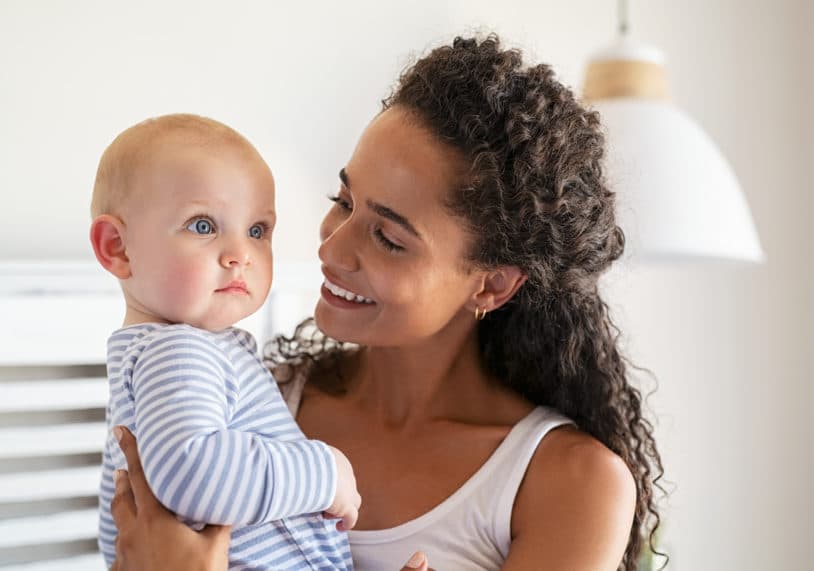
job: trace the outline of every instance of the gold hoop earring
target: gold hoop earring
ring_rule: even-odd
[[[483,320],[487,312],[485,309],[481,309],[480,307],[476,307],[475,312],[475,318],[478,322],[479,321]]]

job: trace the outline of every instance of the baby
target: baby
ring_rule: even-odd
[[[123,327],[109,336],[107,368],[110,386],[107,426],[126,425],[137,437],[145,475],[158,500],[190,525],[232,524],[229,569],[350,569],[352,565],[346,534],[341,532],[354,526],[360,502],[351,465],[341,452],[319,441],[306,439],[295,423],[250,334],[231,326],[261,308],[272,282],[272,233],[275,223],[274,181],[270,169],[247,139],[218,121],[192,115],[169,115],[147,120],[122,132],[102,154],[93,191],[90,237],[95,255],[103,267],[119,279],[126,305]],[[112,434],[105,445],[100,498],[100,548],[109,567],[114,560],[117,531],[110,513],[114,472],[127,466]],[[342,518],[338,524],[324,516]]]

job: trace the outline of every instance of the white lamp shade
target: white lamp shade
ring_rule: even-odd
[[[654,260],[700,257],[760,262],[764,256],[748,205],[730,166],[712,141],[691,118],[669,102],[639,98],[611,98],[592,102],[595,108],[600,112],[607,139],[606,177],[611,187],[617,194],[619,220],[627,238],[627,250],[633,259]]]

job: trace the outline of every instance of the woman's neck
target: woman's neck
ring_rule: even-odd
[[[353,360],[349,377],[348,396],[365,412],[382,424],[392,428],[420,427],[433,420],[448,420],[466,422],[492,422],[496,402],[523,400],[491,378],[481,363],[475,329],[453,342],[430,342],[417,346],[394,348],[372,347],[361,349]]]

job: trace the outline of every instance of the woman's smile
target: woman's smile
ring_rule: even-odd
[[[322,296],[329,304],[341,307],[358,307],[375,305],[375,301],[366,297],[344,288],[332,282],[327,277],[323,283],[322,292]]]

